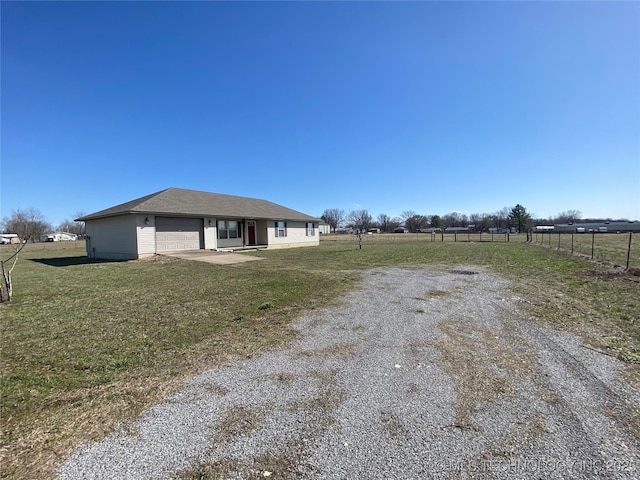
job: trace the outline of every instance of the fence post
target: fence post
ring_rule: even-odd
[[[592,236],[591,253],[591,258],[593,261],[594,257],[594,251],[595,235],[595,231],[592,231]]]
[[[561,235],[559,231],[558,234],[558,250],[560,250]]]
[[[629,236],[628,247],[626,263],[626,267],[627,271],[629,269],[630,261],[630,255],[632,240],[632,232],[629,232]]]
[[[571,234],[571,254],[575,253],[574,252],[574,231],[572,231]]]

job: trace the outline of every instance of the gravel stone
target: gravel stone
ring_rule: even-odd
[[[236,479],[252,477],[341,479],[362,478],[430,478],[552,479],[639,478],[640,444],[625,425],[640,405],[640,393],[621,379],[622,362],[586,347],[578,337],[527,320],[518,308],[521,301],[509,288],[509,283],[475,266],[460,265],[455,268],[380,268],[367,271],[359,287],[348,295],[342,305],[312,312],[300,318],[296,326],[303,334],[290,347],[219,367],[194,377],[183,390],[150,409],[136,421],[97,442],[86,444],[71,455],[59,472],[59,479],[167,479],[205,464],[220,478]]]

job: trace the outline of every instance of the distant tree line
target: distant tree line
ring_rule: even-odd
[[[451,227],[465,227],[473,231],[486,232],[493,230],[502,231],[509,230],[519,232],[525,232],[530,230],[536,225],[551,225],[565,223],[575,223],[581,221],[598,221],[590,219],[582,219],[580,210],[567,210],[549,218],[534,218],[521,203],[511,207],[505,207],[493,213],[476,213],[468,215],[460,212],[452,212],[441,216],[436,214],[430,215],[417,213],[412,210],[403,211],[400,216],[392,217],[384,213],[378,214],[375,218],[366,210],[354,210],[347,212],[338,208],[326,209],[321,216],[324,222],[328,224],[332,232],[342,228],[358,231],[366,231],[373,228],[378,229],[382,232],[390,233],[402,226],[407,231],[413,233],[429,229],[445,229]]]
[[[17,234],[22,241],[31,242],[35,242],[39,240],[41,236],[57,231],[75,234],[80,236],[84,234],[85,229],[84,222],[78,222],[65,219],[60,225],[55,226],[48,222],[40,211],[32,206],[26,209],[20,209],[12,211],[10,216],[4,217],[0,223],[0,233],[7,233]],[[74,217],[79,218],[85,214],[78,211]]]
[[[17,234],[21,242],[9,245],[0,251],[0,303],[8,302],[12,299],[13,291],[12,274],[17,264],[20,253],[27,243],[39,241],[41,236],[54,232],[54,228],[39,210],[33,207],[11,211],[11,215],[3,218],[0,224],[0,233]],[[84,235],[84,222],[64,220],[57,228],[58,231]],[[83,212],[76,212],[76,218],[83,217]]]

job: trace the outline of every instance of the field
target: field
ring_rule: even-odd
[[[441,265],[481,265],[508,279],[526,307],[522,315],[582,334],[594,348],[627,362],[629,381],[637,382],[640,359],[640,278],[597,263],[526,243],[516,236],[508,242],[430,242],[431,235],[363,236],[361,250],[354,236],[328,237],[322,241],[320,247],[252,252],[265,260],[225,266],[158,257],[134,262],[91,262],[86,259],[82,242],[30,245],[22,254],[14,275],[14,301],[0,306],[2,329],[2,477],[7,478],[50,478],[67,453],[81,442],[102,436],[114,427],[177,388],[186,377],[232,359],[250,357],[290,341],[296,333],[289,326],[302,311],[340,302],[341,294],[353,287],[365,270],[375,266],[428,264]]]
[[[626,266],[627,256],[629,252],[629,268],[640,268],[640,233],[633,234],[630,249],[629,245],[629,233],[618,234],[614,233],[598,233],[594,234],[584,233],[579,234],[563,233],[548,233],[544,234],[533,234],[534,242],[553,248],[571,252],[591,258],[602,261],[607,261],[619,266]]]

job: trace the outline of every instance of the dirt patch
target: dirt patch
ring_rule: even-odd
[[[303,350],[299,352],[300,357],[301,356],[334,357],[337,356],[349,356],[353,355],[356,347],[353,343],[338,343],[324,348],[311,350]]]
[[[578,272],[577,271],[576,276],[581,277],[596,278],[600,280],[612,280],[621,279],[640,283],[640,269],[635,268],[631,268],[628,270],[604,271],[587,270]]]
[[[233,441],[242,435],[246,435],[260,426],[265,415],[265,412],[241,406],[233,408],[225,415],[220,424],[214,437],[214,442],[216,443]]]
[[[474,271],[470,270],[449,270],[449,273],[460,275],[477,275],[479,272]]]
[[[516,388],[513,383],[513,378],[520,378],[533,375],[537,372],[536,363],[526,351],[527,343],[520,337],[517,342],[506,342],[505,337],[515,338],[515,330],[509,327],[498,330],[481,328],[460,320],[449,319],[437,325],[447,337],[437,345],[442,356],[444,369],[453,377],[457,394],[456,415],[453,427],[474,429],[478,428],[473,419],[474,413],[485,404],[512,394]]]
[[[382,411],[380,414],[380,420],[383,426],[384,430],[391,438],[396,439],[405,439],[409,438],[409,432],[403,423],[399,415],[393,412],[389,411]]]
[[[457,395],[455,422],[452,426],[460,428],[477,428],[472,419],[473,415],[479,406],[511,392],[510,384],[506,378],[502,378],[488,370],[478,358],[486,357],[480,344],[459,328],[452,320],[439,327],[447,334],[448,339],[440,343],[438,347],[444,358],[445,370],[454,378]]]

